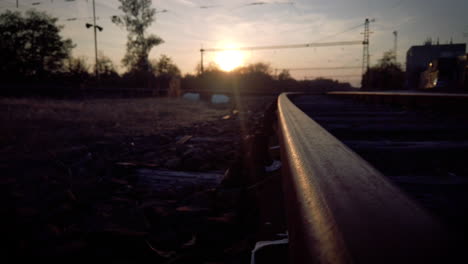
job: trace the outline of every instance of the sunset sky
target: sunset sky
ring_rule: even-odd
[[[370,41],[371,64],[375,63],[385,51],[393,48],[393,31],[398,30],[398,61],[404,63],[406,52],[410,46],[422,44],[429,36],[435,41],[439,38],[441,44],[446,43],[452,38],[454,43],[466,43],[468,39],[468,20],[466,16],[468,1],[464,0],[385,0],[344,0],[338,1],[326,0],[297,0],[293,1],[275,0],[252,1],[246,0],[221,1],[217,0],[154,0],[152,5],[160,11],[168,10],[157,14],[156,20],[148,31],[163,38],[165,43],[153,49],[150,55],[151,60],[163,54],[169,55],[184,73],[192,73],[200,59],[199,48],[215,48],[293,44],[317,42],[362,40],[363,23],[366,17],[376,19],[371,25],[372,34]],[[362,45],[355,46],[248,51],[242,54],[244,64],[259,62],[268,62],[274,68],[335,67],[348,66],[360,66],[362,58]],[[63,35],[72,39],[77,46],[72,53],[76,56],[86,56],[91,64],[94,58],[94,46],[92,30],[86,28],[84,24],[91,21],[92,11],[92,0],[19,0],[19,11],[34,8],[60,18],[59,24],[64,25]],[[98,33],[98,48],[121,68],[120,61],[125,53],[126,31],[111,23],[110,16],[122,14],[118,9],[119,4],[117,0],[96,0],[97,23],[105,29]],[[291,71],[292,76],[300,79],[321,76],[333,77],[359,85],[361,69],[347,69],[345,70],[325,70]],[[2,0],[0,3],[1,11],[8,9],[16,10],[16,0]],[[219,54],[207,53],[205,58],[207,62],[214,61]],[[78,18],[73,21],[67,21],[68,18]]]

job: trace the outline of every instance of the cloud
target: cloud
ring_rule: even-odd
[[[190,6],[193,7],[198,6],[197,4],[192,1],[188,0],[177,0],[175,1],[181,4],[186,6]]]

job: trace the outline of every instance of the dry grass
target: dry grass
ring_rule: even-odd
[[[228,109],[216,109],[204,103],[180,99],[158,98],[106,99],[93,99],[80,101],[43,99],[22,99],[0,98],[0,123],[2,128],[0,138],[0,147],[16,146],[21,145],[26,148],[39,147],[51,148],[55,145],[72,144],[82,141],[99,138],[112,138],[154,135],[162,131],[191,126],[194,123],[219,119],[223,115],[227,113]]]
[[[143,177],[136,174],[139,168],[123,167],[122,162],[155,166],[161,169],[207,171],[222,171],[237,163],[243,143],[240,123],[260,122],[261,110],[266,103],[271,103],[271,98],[243,98],[239,114],[232,118],[221,119],[230,111],[233,105],[221,108],[200,102],[163,98],[68,100],[0,98],[0,167],[3,173],[0,179],[0,212],[5,223],[0,228],[3,240],[7,242],[7,252],[12,254],[68,257],[83,256],[87,258],[107,258],[109,263],[114,260],[148,258],[155,263],[173,261],[167,259],[163,260],[148,250],[145,239],[157,248],[176,251],[180,249],[179,242],[186,241],[187,230],[200,237],[212,237],[213,226],[220,234],[208,241],[197,241],[196,248],[210,253],[206,258],[212,260],[240,239],[239,232],[243,228],[224,216],[236,211],[226,199],[218,199],[213,189],[205,189],[202,183],[192,182],[185,187],[162,183],[168,191],[159,191],[157,182],[146,184]],[[181,215],[177,208],[183,206],[207,207],[207,212]],[[187,249],[179,252],[185,262],[199,262],[201,254],[192,254]],[[189,134],[198,139],[212,139],[177,144],[178,137]],[[226,219],[226,224],[210,220],[204,215]],[[242,168],[242,164],[232,168]]]

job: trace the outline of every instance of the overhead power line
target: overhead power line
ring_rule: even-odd
[[[93,19],[92,15],[91,17],[76,17],[64,18],[59,19],[61,20],[70,21],[85,20],[89,20]],[[100,18],[101,17],[96,17],[96,20],[99,20]]]
[[[340,67],[313,67],[295,68],[289,68],[277,69],[280,70],[297,71],[317,70],[333,70],[350,69],[359,69],[362,67],[360,66],[342,66]]]
[[[327,39],[332,38],[337,36],[348,32],[359,28],[363,26],[365,24],[363,23],[358,24],[360,25],[356,25],[339,32],[336,33],[332,35],[327,35],[317,41],[323,41]],[[317,27],[315,26],[306,26],[308,27],[296,28],[282,31],[279,33],[285,33],[301,31],[310,29],[315,28]]]
[[[311,75],[305,76],[303,77],[312,78],[326,78],[341,77],[345,78],[346,76],[346,78],[351,77],[362,77],[362,75],[358,74],[351,74],[347,75]]]
[[[323,38],[319,40],[322,41],[323,41],[327,39],[332,38],[337,36],[348,32],[359,28],[363,26],[366,23],[361,23],[361,24],[354,26],[339,32],[332,35],[326,36]]]
[[[220,5],[203,5],[198,7],[201,9],[207,9],[211,8],[220,7]]]
[[[299,44],[283,45],[261,46],[242,47],[238,48],[210,48],[206,49],[202,48],[200,49],[201,61],[201,70],[203,73],[203,57],[205,52],[215,52],[235,50],[244,51],[260,50],[277,49],[303,48],[314,47],[326,47],[333,46],[356,45],[361,45],[366,44],[365,41],[343,41],[339,42],[327,42],[311,43]]]
[[[364,43],[361,41],[342,41],[340,42],[327,42],[311,43],[299,44],[283,45],[261,46],[255,46],[235,48],[214,48],[200,49],[201,52],[214,52],[234,50],[246,51],[257,50],[280,49],[300,48],[315,47],[335,46],[354,45],[361,45]]]

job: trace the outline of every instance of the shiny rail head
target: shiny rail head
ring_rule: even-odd
[[[378,91],[374,92],[360,91],[352,92],[342,91],[342,92],[339,91],[335,92],[328,92],[327,95],[347,96],[351,96],[355,95],[357,96],[361,95],[372,96],[389,96],[400,97],[398,96],[405,97],[421,97],[428,98],[426,97],[448,98],[461,98],[468,99],[468,94],[448,93],[432,93],[428,92],[400,91]]]
[[[278,100],[278,117],[284,167],[284,186],[286,197],[288,225],[290,236],[290,255],[294,263],[423,263],[443,262],[454,255],[449,245],[450,241],[443,227],[431,216],[386,179],[383,175],[324,129],[295,106],[288,94],[281,94]]]

